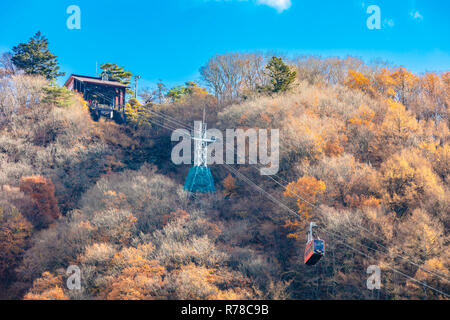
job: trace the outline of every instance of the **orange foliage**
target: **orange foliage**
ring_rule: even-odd
[[[305,176],[299,179],[295,182],[290,183],[286,188],[284,194],[285,197],[296,198],[298,209],[298,213],[303,216],[304,216],[305,220],[309,219],[313,208],[316,204],[318,196],[324,193],[326,189],[326,186],[324,182],[316,179],[317,178]]]
[[[441,75],[442,83],[443,81],[444,93],[445,97],[447,106],[450,105],[450,71],[446,72]]]
[[[236,181],[234,177],[230,174],[228,174],[228,176],[224,179],[223,183],[224,189],[225,187],[226,196],[230,197],[235,194],[236,190]]]
[[[163,284],[163,276],[166,272],[166,269],[160,265],[158,261],[147,259],[154,249],[153,244],[149,243],[140,245],[136,248],[126,248],[115,255],[112,263],[115,268],[123,268],[118,276],[112,279],[105,290],[105,297],[109,300],[147,300],[158,299],[157,293]]]
[[[357,116],[353,117],[349,120],[350,123],[356,125],[361,125],[369,127],[373,127],[373,121],[375,116],[375,112],[365,105],[361,105],[358,109]]]
[[[26,213],[26,217],[37,226],[42,227],[46,227],[61,216],[55,195],[55,188],[53,182],[50,180],[40,176],[32,176],[28,177],[23,177],[20,182],[20,190],[32,199],[36,209]]]
[[[396,86],[396,82],[391,73],[387,68],[384,68],[374,75],[374,86],[377,92],[385,96],[390,98],[394,98],[396,94],[395,88]]]
[[[302,226],[299,220],[286,220],[284,226],[283,226],[288,232],[287,238],[298,239],[299,237],[299,233],[297,232]]]
[[[366,93],[371,93],[373,92],[373,88],[371,86],[369,78],[364,75],[361,73],[350,69],[348,72],[347,78],[345,82],[345,83],[349,88],[354,89],[360,90]]]
[[[427,73],[422,77],[421,82],[421,87],[424,93],[428,96],[432,98],[436,98],[436,96],[440,93],[441,89],[441,84],[439,76],[434,73]]]
[[[406,105],[408,101],[408,97],[412,92],[417,85],[419,81],[419,79],[414,73],[410,72],[406,69],[404,67],[400,67],[395,70],[391,75],[395,82],[395,91],[397,95],[397,99],[403,104]]]
[[[152,244],[139,245],[138,248],[127,248],[115,256],[113,262],[118,267],[125,266],[121,271],[118,277],[113,279],[106,291],[106,298],[109,300],[147,300],[158,299],[158,291],[163,284],[163,276],[166,272],[165,268],[159,264],[157,260],[148,260],[147,256],[153,251],[154,247]]]
[[[70,300],[65,294],[61,287],[62,283],[61,277],[57,277],[48,272],[44,272],[41,277],[33,282],[33,286],[27,294],[25,295],[24,300]]]
[[[20,261],[21,256],[24,252],[30,236],[31,236],[32,226],[14,207],[6,210],[0,206],[0,279],[8,278],[13,273],[15,268]]]
[[[398,152],[413,141],[416,136],[420,131],[419,124],[412,112],[407,110],[403,104],[390,99],[386,100],[388,105],[387,112],[381,125],[376,131],[376,138],[373,143],[369,147],[374,162],[378,163],[384,160],[394,153]]]
[[[358,195],[354,194],[352,195],[346,195],[345,197],[345,201],[349,207],[360,208],[374,208],[378,207],[381,203],[381,200],[373,196]]]
[[[348,140],[347,136],[345,134],[339,135],[341,136],[332,135],[328,138],[323,149],[326,156],[332,157],[339,156],[343,154],[344,150],[343,144],[347,142]]]
[[[405,151],[400,154],[396,154],[382,164],[381,168],[380,179],[382,186],[382,195],[385,205],[394,211],[399,215],[403,215],[406,212],[418,207],[426,198],[429,201],[434,198],[444,196],[444,190],[438,178],[427,161],[416,153],[409,151]]]
[[[251,293],[247,286],[245,279],[236,278],[235,275],[230,273],[221,271],[213,268],[208,268],[191,264],[183,266],[179,270],[175,272],[176,297],[177,299],[186,300],[204,300],[208,299],[215,300],[239,300],[251,298]]]
[[[147,260],[143,259],[140,261],[134,261],[133,265],[122,270],[121,274],[119,276],[111,285],[111,290],[107,296],[107,300],[142,300],[157,299],[158,297],[153,294],[163,283],[162,276],[165,272],[165,268],[160,265],[156,260]]]
[[[432,164],[433,168],[438,175],[445,181],[450,178],[450,146],[447,142],[441,147],[438,142],[433,142],[431,143],[421,143],[420,147],[424,154],[430,161]]]

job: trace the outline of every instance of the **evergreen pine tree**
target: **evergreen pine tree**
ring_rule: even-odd
[[[268,92],[276,93],[281,92],[285,92],[288,90],[295,79],[297,74],[296,71],[293,70],[287,65],[283,62],[282,58],[272,57],[272,58],[267,65],[266,68],[270,79],[271,85],[266,88]]]
[[[60,76],[64,76],[65,73],[59,72],[59,68],[56,56],[51,53],[48,48],[49,41],[39,31],[26,43],[20,43],[12,49],[13,54],[12,61],[17,68],[22,70],[27,74],[44,76],[47,80],[53,80]]]

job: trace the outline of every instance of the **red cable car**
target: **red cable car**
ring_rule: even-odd
[[[304,261],[305,265],[313,266],[314,265],[324,256],[325,252],[325,242],[318,237],[315,239],[313,235],[313,227],[317,227],[317,225],[313,222],[311,222],[310,227],[310,229],[308,235],[308,240],[306,245],[304,257]]]

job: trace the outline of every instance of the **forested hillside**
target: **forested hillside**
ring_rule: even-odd
[[[449,134],[450,72],[415,74],[403,68],[380,63],[366,64],[357,59],[277,58],[255,53],[214,56],[201,68],[202,84],[191,82],[164,92],[148,92],[139,99],[131,99],[127,105],[127,124],[120,125],[108,120],[93,121],[82,97],[37,76],[2,70],[0,79],[0,298],[11,299],[443,299],[450,290],[449,210],[450,156]],[[217,190],[215,196],[192,198],[182,188],[190,165],[173,165],[170,158],[172,148],[171,133],[175,121],[191,126],[204,115],[206,109],[208,127],[223,130],[230,128],[280,129],[280,170],[276,176],[261,176],[256,165],[235,165],[237,170],[291,210],[286,209],[220,165],[211,166]],[[316,221],[320,227],[318,233],[326,242],[326,255],[315,267],[305,266],[302,259],[309,221]],[[367,267],[376,264],[382,269],[382,290],[369,291],[366,285]],[[82,273],[82,290],[68,290],[66,268],[77,265]]]

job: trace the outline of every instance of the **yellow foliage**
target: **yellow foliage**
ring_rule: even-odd
[[[299,238],[299,234],[298,231],[301,227],[302,226],[299,220],[287,220],[286,222],[285,220],[284,228],[288,230],[288,232],[289,232],[287,236],[288,238],[297,239]]]
[[[388,111],[385,118],[381,129],[387,129],[392,128],[391,132],[395,133],[399,135],[404,135],[416,132],[418,131],[418,123],[416,119],[412,113],[406,110],[406,108],[400,103],[388,98]]]
[[[441,80],[439,76],[437,74],[433,73],[427,73],[422,77],[421,82],[421,88],[426,95],[431,98],[434,99],[440,94],[442,89],[441,84]]]
[[[384,203],[391,209],[401,216],[408,210],[418,207],[422,202],[426,198],[432,199],[444,196],[444,190],[437,177],[432,170],[430,164],[423,158],[419,156],[416,152],[405,151],[395,155],[382,164],[380,169],[381,173],[382,195]]]
[[[324,182],[316,179],[317,178],[305,176],[299,179],[295,182],[290,183],[286,188],[284,194],[285,197],[296,198],[298,209],[298,213],[303,216],[304,216],[305,220],[309,219],[313,208],[316,204],[318,196],[324,193],[326,189],[326,186]]]
[[[355,89],[360,90],[366,93],[371,93],[373,92],[373,88],[371,86],[369,78],[364,75],[361,73],[350,69],[348,72],[347,78],[345,82],[345,86],[346,85],[351,89]]]
[[[388,69],[384,68],[374,75],[374,86],[378,93],[382,94],[387,97],[392,98],[394,98],[396,94],[395,88],[396,86],[396,81],[392,76],[391,72]]]
[[[417,135],[420,134],[420,126],[414,115],[406,109],[404,105],[391,99],[387,99],[387,110],[383,121],[376,131],[376,137],[373,143],[368,148],[377,162],[381,162],[382,160],[406,147],[410,147],[416,140]]]
[[[158,291],[163,284],[163,276],[166,272],[165,268],[159,264],[157,260],[148,260],[147,258],[154,249],[153,245],[149,243],[141,245],[136,248],[125,248],[119,253],[115,255],[112,263],[117,267],[123,268],[117,278],[113,279],[106,290],[106,298],[109,300],[141,300],[158,299]]]
[[[410,72],[406,69],[404,67],[400,67],[391,73],[391,75],[395,82],[395,90],[397,98],[400,102],[404,104],[408,102],[409,97],[419,82],[419,78],[414,73]]]
[[[381,201],[381,200],[373,196],[371,196],[367,198],[363,198],[361,202],[361,207],[377,207],[380,205]]]
[[[176,271],[175,282],[177,288],[176,293],[176,298],[182,300],[239,300],[251,298],[250,290],[246,289],[244,283],[237,283],[237,287],[229,288],[231,286],[230,282],[235,280],[232,273],[231,275],[227,272],[221,272],[214,268],[208,268],[201,266],[197,266],[193,264],[180,267],[180,270]]]
[[[344,151],[344,146],[342,145],[348,141],[347,135],[343,134],[339,135],[341,136],[331,135],[328,137],[324,147],[324,151],[325,155],[329,157],[333,157],[342,155]]]
[[[433,271],[434,273],[438,273],[446,275],[448,278],[449,274],[450,276],[448,268],[445,267],[444,262],[439,259],[440,258],[435,257],[428,260],[424,264],[422,269],[418,269],[415,276],[416,279],[421,281],[425,281],[432,277],[433,277],[433,275],[423,270],[424,267],[424,269]],[[448,265],[448,260],[447,263]]]
[[[356,125],[362,125],[370,127],[374,126],[373,125],[373,121],[375,116],[375,112],[366,105],[362,105],[358,108],[357,115],[349,120],[350,123]]]
[[[62,282],[61,277],[57,277],[48,272],[44,272],[41,278],[37,279],[33,282],[33,286],[27,294],[25,295],[24,300],[69,300],[69,299],[61,288]]]

